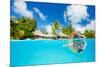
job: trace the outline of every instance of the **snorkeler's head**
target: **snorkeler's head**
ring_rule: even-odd
[[[75,30],[73,33],[74,36],[78,35],[78,34]]]

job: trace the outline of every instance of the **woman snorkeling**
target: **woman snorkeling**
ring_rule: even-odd
[[[81,33],[74,31],[73,33],[73,37],[70,42],[69,46],[71,47],[72,51],[77,52],[79,53],[83,51],[84,47],[86,46],[85,41],[84,37],[85,38],[84,36],[81,36]]]

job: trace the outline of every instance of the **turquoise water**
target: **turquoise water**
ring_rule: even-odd
[[[11,49],[10,47],[11,51],[11,66],[20,66],[25,65],[23,66],[28,65],[33,65],[48,64],[56,64],[67,63],[82,62],[91,62],[95,61],[95,39],[86,39],[87,46],[86,47],[83,52],[79,53],[76,53],[72,52],[71,48],[70,50],[68,46],[64,47],[63,46],[64,44],[68,44],[69,41],[67,40],[31,40],[15,41],[11,41],[11,47],[10,45]]]

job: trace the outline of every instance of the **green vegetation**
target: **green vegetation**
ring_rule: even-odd
[[[72,26],[73,25],[68,25],[70,26],[62,27],[62,32],[65,34],[70,36],[70,37],[74,34],[72,34],[74,30]]]
[[[52,30],[53,34],[57,34],[57,30],[59,29],[60,25],[58,20],[55,20],[52,26]]]
[[[35,31],[37,25],[35,20],[33,19],[28,18],[24,17],[17,20],[15,17],[11,17],[11,21],[10,19],[11,25],[10,23],[11,27],[11,29],[10,27],[11,31],[10,34],[11,32],[10,36],[11,34],[11,39],[22,39],[31,38],[32,36],[32,32]]]
[[[82,34],[85,35],[86,38],[95,38],[95,31],[89,30],[87,30]]]
[[[13,15],[10,19],[10,27],[11,25],[10,29],[10,33],[11,39],[21,39],[19,40],[24,39],[31,38],[32,40],[35,35],[31,33],[33,33],[36,29],[37,31],[37,24],[36,20],[32,18],[32,19],[24,17],[23,17],[19,19],[18,19],[14,16]],[[61,26],[60,22],[57,20],[56,19],[52,25],[52,33],[56,35],[60,32],[57,31],[59,31],[65,34],[67,37],[72,38],[73,37],[73,33],[74,29],[71,24],[70,24],[66,26]],[[86,38],[95,38],[95,31],[86,30],[83,34]],[[48,32],[44,29],[46,28],[41,29],[43,28],[40,29],[43,34],[47,34]]]

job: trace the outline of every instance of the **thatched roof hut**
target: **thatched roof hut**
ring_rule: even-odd
[[[56,38],[56,35],[52,34],[44,34],[39,30],[37,30],[33,32],[34,37],[37,38]]]
[[[46,34],[45,37],[56,37],[56,35],[52,34]]]
[[[39,30],[37,30],[33,32],[34,35],[43,36],[45,35]]]
[[[66,37],[68,36],[61,32],[57,34],[59,35],[58,36],[62,37]]]

